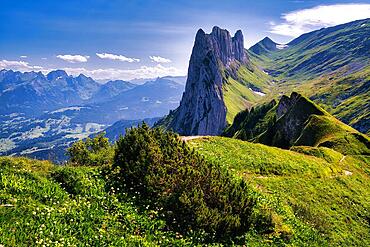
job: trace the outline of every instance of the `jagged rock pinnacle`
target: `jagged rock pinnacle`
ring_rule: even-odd
[[[202,29],[199,29],[196,35],[188,70],[188,76],[185,90],[179,107],[175,110],[167,127],[183,135],[216,135],[221,133],[226,125],[226,108],[223,97],[223,73],[225,69],[237,68],[239,66],[248,63],[248,57],[244,50],[244,43],[242,31],[238,30],[233,38],[228,31],[215,26],[210,34],[206,34]]]

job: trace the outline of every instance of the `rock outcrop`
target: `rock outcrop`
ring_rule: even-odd
[[[179,107],[164,120],[166,127],[182,135],[217,135],[221,133],[226,125],[226,108],[223,96],[223,87],[225,71],[232,75],[232,71],[244,64],[248,63],[248,57],[244,50],[244,43],[242,31],[237,31],[234,37],[231,37],[228,31],[215,26],[211,33],[207,34],[201,29],[197,32],[193,49],[189,64],[187,81],[185,90]]]
[[[249,110],[248,109],[237,114],[232,125],[226,129],[222,135],[252,142],[256,142],[271,146],[288,149],[299,146],[312,147],[325,147],[330,148],[344,154],[369,154],[370,150],[370,138],[360,133],[336,119],[323,109],[307,98],[293,91],[290,96],[283,95],[277,104],[274,100],[269,103],[256,106]]]
[[[320,108],[314,103],[303,96],[295,92],[293,92],[289,97],[284,95],[280,100],[277,106],[276,113],[276,123],[264,133],[261,137],[261,142],[268,145],[276,146],[284,148],[288,148],[294,145],[302,133],[303,130],[306,126],[311,116],[314,115],[321,116],[327,114],[325,111]]]

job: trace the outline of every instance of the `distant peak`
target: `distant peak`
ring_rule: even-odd
[[[81,74],[78,75],[77,78],[82,79],[91,79],[91,78],[81,73]]]
[[[267,36],[260,41],[262,42],[268,42],[276,44],[278,44],[272,40],[272,39]]]
[[[53,80],[59,77],[66,78],[64,77],[68,77],[68,74],[63,70],[56,70],[49,72],[47,75],[47,79],[49,80]]]
[[[254,45],[248,50],[250,50],[256,54],[258,55],[265,54],[266,54],[272,51],[279,49],[280,45],[272,40],[272,39],[266,36],[266,37]]]
[[[62,74],[66,74],[67,76],[67,73],[63,70],[58,69],[56,70],[49,72],[49,74],[54,73]]]
[[[2,70],[1,71],[1,72],[6,73],[14,73],[16,72],[11,69],[4,69]]]

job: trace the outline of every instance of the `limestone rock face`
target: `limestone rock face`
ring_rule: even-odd
[[[182,135],[216,135],[221,133],[226,125],[226,107],[224,102],[222,89],[224,72],[232,67],[234,68],[248,62],[248,57],[244,50],[244,46],[243,35],[241,31],[237,31],[234,37],[230,36],[229,32],[218,27],[214,27],[211,33],[207,34],[200,28],[197,33],[189,64],[186,86],[180,105],[174,112],[166,127]]]

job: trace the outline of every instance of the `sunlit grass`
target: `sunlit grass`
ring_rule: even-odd
[[[300,153],[248,142],[233,139],[218,137],[207,137],[205,138],[191,140],[189,144],[204,155],[206,159],[230,169],[237,176],[242,177],[259,192],[266,196],[267,204],[274,210],[276,214],[281,216],[284,224],[293,232],[290,243],[299,246],[304,242],[310,246],[368,246],[370,242],[369,228],[370,206],[370,156],[345,155],[327,148],[298,147],[292,148]]]

